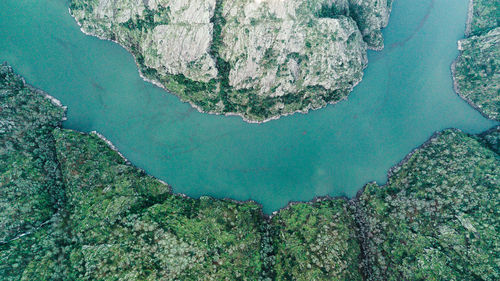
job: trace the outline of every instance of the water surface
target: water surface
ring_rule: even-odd
[[[369,64],[363,81],[345,101],[305,115],[297,114],[263,124],[247,124],[238,117],[217,116],[199,113],[172,95],[140,79],[132,56],[117,44],[84,35],[69,14],[67,0],[1,0],[0,6],[0,59],[9,62],[28,82],[61,100],[69,109],[65,127],[87,132],[97,130],[108,138],[132,163],[172,185],[175,191],[196,197],[203,195],[234,198],[240,200],[253,199],[262,204],[266,213],[284,206],[291,200],[308,200],[323,194],[353,196],[367,181],[386,183],[386,172],[414,148],[422,143],[438,130],[454,126],[472,134],[484,131],[496,123],[485,119],[453,93],[449,66],[457,55],[456,41],[463,37],[468,0],[395,0],[389,26],[384,32],[386,47],[383,52],[369,52]]]

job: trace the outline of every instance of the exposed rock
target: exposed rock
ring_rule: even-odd
[[[85,32],[116,41],[126,47],[135,55],[142,73],[146,78],[155,81],[203,111],[215,113],[238,114],[251,121],[262,121],[298,111],[318,108],[345,98],[355,85],[361,81],[363,70],[367,63],[366,52],[367,47],[379,49],[384,45],[380,29],[387,24],[392,1],[358,0],[288,0],[205,0],[201,1],[161,0],[71,0],[71,12]]]
[[[144,58],[146,66],[156,69],[161,73],[167,74],[182,74],[189,78],[199,81],[207,82],[211,79],[216,77],[217,73],[215,62],[208,52],[210,47],[211,42],[212,24],[187,25],[160,25],[155,27],[142,44],[142,48],[146,49],[150,48],[157,53],[146,53]]]
[[[383,37],[381,31],[381,29],[387,26],[392,6],[393,0],[349,0],[351,15],[357,23],[365,41],[366,41],[369,47],[375,49],[379,50],[383,48]]]
[[[220,54],[222,59],[228,62],[232,66],[229,76],[229,84],[237,90],[244,89],[254,89],[259,95],[280,96],[305,90],[309,87],[320,86],[324,92],[347,88],[349,83],[353,84],[359,82],[362,70],[366,65],[366,46],[358,29],[355,22],[350,18],[343,16],[336,18],[316,18],[314,9],[304,9],[301,1],[286,1],[274,0],[258,2],[250,0],[243,4],[238,4],[238,10],[226,4],[223,11],[226,23],[222,33],[223,43]],[[304,10],[310,10],[308,14],[302,14]],[[321,7],[319,0],[316,6]]]

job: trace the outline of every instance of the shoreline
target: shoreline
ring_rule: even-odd
[[[262,204],[252,199],[242,200],[238,200],[227,197],[219,198],[204,195],[196,198],[180,192],[175,192],[173,186],[162,180],[148,173],[143,169],[135,165],[131,162],[118,150],[114,144],[103,135],[94,130],[89,133],[82,132],[70,129],[81,134],[85,134],[89,135],[93,134],[103,141],[126,162],[126,164],[139,170],[143,171],[148,175],[168,187],[172,195],[176,195],[181,197],[195,200],[199,200],[202,198],[207,198],[210,200],[217,200],[226,201],[241,205],[246,204],[254,204],[258,206],[261,218],[268,222],[276,215],[280,213],[281,211],[286,210],[297,204],[312,204],[323,201],[341,199],[339,200],[344,200],[348,203],[355,199],[357,196],[350,198],[346,196],[333,196],[327,195],[314,197],[310,200],[304,201],[290,201],[283,207],[269,214],[264,213]],[[163,89],[168,93],[171,94],[166,88],[157,81],[146,78],[140,71],[140,67],[135,59],[135,56],[130,51],[130,50],[115,40],[107,39],[97,35],[91,34],[85,31],[82,26],[76,19],[71,12],[71,9],[68,8],[69,13],[73,17],[80,28],[81,32],[86,35],[96,37],[102,40],[114,42],[122,47],[133,56],[140,76],[143,80]],[[296,113],[300,113],[305,114],[311,110],[321,109],[327,105],[319,108],[313,109],[309,106],[305,109],[282,115],[277,116],[261,121],[248,120],[241,115],[242,114],[231,113],[223,114],[226,116],[240,116],[246,123],[255,123],[259,124],[278,119],[282,117]],[[189,102],[188,103],[202,113],[206,113],[218,115],[224,115],[222,114],[202,111],[199,107]],[[335,104],[341,101],[347,100],[347,96],[339,100],[328,104]],[[58,106],[64,107],[58,100],[47,94],[47,98],[51,97],[59,102]],[[352,89],[362,81],[362,78],[360,81],[353,85]],[[361,190],[364,190],[364,187],[369,183],[366,183]]]
[[[318,195],[309,200],[291,200],[284,206],[268,214],[263,212],[263,205],[255,200],[254,199],[240,200],[227,197],[219,198],[207,195],[203,195],[197,198],[180,192],[175,192],[174,187],[162,180],[148,173],[143,169],[136,166],[121,154],[111,141],[107,139],[101,134],[96,131],[94,131],[87,133],[76,131],[76,132],[89,135],[93,134],[97,136],[109,146],[114,151],[125,160],[128,165],[146,173],[146,175],[154,179],[168,187],[172,195],[176,195],[186,199],[199,200],[203,200],[203,198],[210,200],[231,202],[239,205],[250,204],[254,204],[258,206],[260,215],[265,221],[269,221],[281,212],[287,210],[296,205],[301,204],[311,205],[319,202],[337,200],[344,200],[349,205],[356,205],[368,184],[375,184],[379,188],[384,188],[389,182],[396,172],[412,158],[414,154],[430,145],[434,141],[446,130],[453,130],[457,132],[464,132],[456,128],[447,128],[442,130],[434,132],[426,141],[413,149],[401,160],[387,171],[387,182],[381,186],[375,181],[370,181],[364,184],[356,194],[356,195],[350,198],[344,195],[342,196]],[[499,126],[493,126],[493,127],[484,132],[494,130]]]
[[[310,104],[304,108],[270,117],[266,119],[258,121],[258,120],[249,119],[242,113],[232,112],[224,113],[213,111],[205,111],[191,101],[182,99],[179,95],[170,91],[162,84],[156,80],[148,78],[141,72],[141,67],[137,61],[136,57],[130,49],[116,40],[106,38],[96,34],[93,34],[85,30],[80,22],[76,18],[68,6],[68,12],[80,28],[80,30],[84,35],[95,37],[101,40],[110,41],[117,44],[128,52],[133,58],[137,68],[139,75],[144,81],[152,84],[160,88],[169,94],[175,95],[182,103],[187,103],[201,113],[219,116],[239,116],[244,122],[252,124],[261,124],[265,123],[298,113],[306,115],[311,111],[317,110],[325,108],[329,105],[334,105],[340,102],[348,100],[349,97],[356,86],[363,81],[364,71],[368,66],[369,61],[367,57],[366,64],[362,70],[362,75],[360,80],[354,83],[352,87],[349,90],[349,94],[336,101],[327,102],[322,106],[315,108]],[[372,48],[367,45],[367,50],[380,51],[384,49],[384,45],[379,48]]]
[[[89,135],[95,135],[102,140],[114,151],[123,159],[126,163],[127,164],[131,165],[131,162],[118,150],[112,142],[108,140],[105,136],[94,130],[89,133]]]
[[[466,28],[464,32],[464,38],[457,41],[457,48],[459,52],[458,56],[454,59],[450,67],[451,75],[453,83],[453,89],[456,95],[457,95],[463,100],[470,106],[478,112],[484,117],[489,120],[498,121],[485,113],[480,106],[476,105],[473,101],[463,95],[460,91],[457,80],[455,75],[456,71],[456,65],[461,56],[463,52],[461,41],[470,38],[470,34],[471,22],[473,18],[473,10],[474,12],[473,6],[474,0],[470,0],[469,2],[467,20],[466,24]]]
[[[180,192],[175,192],[173,187],[164,181],[148,174],[150,176],[162,183],[168,186],[172,194],[191,199],[198,200],[204,197],[213,200],[218,200],[227,201],[238,204],[245,204],[252,203],[257,205],[260,209],[261,217],[268,221],[278,214],[282,211],[290,209],[292,206],[300,204],[312,204],[328,200],[345,200],[349,205],[356,204],[368,184],[376,184],[381,188],[388,184],[380,185],[374,181],[370,181],[364,184],[356,194],[351,198],[344,196],[333,196],[328,195],[318,196],[314,196],[311,200],[303,201],[290,201],[284,206],[269,214],[263,213],[263,205],[253,199],[243,200],[238,200],[226,197],[222,198],[218,198],[210,196],[200,196],[200,198],[194,198]],[[104,40],[114,42],[131,54],[138,70],[139,75],[143,80],[152,84],[164,90],[169,94],[174,94],[183,102],[188,103],[201,113],[229,116],[240,116],[246,123],[260,124],[264,123],[297,113],[306,114],[310,111],[323,108],[331,104],[335,104],[342,101],[347,100],[351,93],[337,101],[331,102],[319,108],[314,108],[310,105],[303,109],[292,112],[271,117],[261,121],[250,120],[246,118],[240,113],[223,113],[204,111],[198,106],[190,101],[185,101],[177,95],[171,92],[157,80],[150,79],[144,76],[138,63],[135,56],[128,47],[124,46],[117,41],[87,32],[72,13],[70,8],[68,8],[69,13],[73,18],[80,28],[80,31],[86,35],[95,37]],[[393,175],[419,150],[427,145],[443,131],[435,132],[423,143],[411,150],[406,156],[387,171],[387,183]],[[102,135],[95,131],[92,132],[104,141],[130,165],[144,172],[144,170],[136,166],[123,156],[113,144]],[[359,81],[352,86],[350,92],[363,80],[364,70],[363,75]],[[384,47],[379,48],[373,48],[367,47],[367,50],[381,51]],[[368,66],[368,59],[364,69]]]
[[[148,174],[150,176],[169,187],[173,195],[178,195],[184,198],[188,198],[196,200],[200,200],[200,198],[208,198],[211,200],[219,200],[232,202],[238,204],[242,204],[253,203],[260,207],[260,212],[263,218],[267,220],[271,219],[282,211],[289,209],[293,206],[299,204],[312,204],[328,200],[344,200],[349,204],[356,204],[368,184],[376,184],[380,189],[387,185],[391,177],[405,164],[411,159],[411,157],[421,149],[427,146],[441,134],[444,130],[434,132],[426,141],[413,149],[401,160],[393,166],[387,172],[387,183],[383,185],[379,185],[374,181],[366,182],[352,198],[345,196],[333,196],[327,195],[314,197],[310,200],[304,201],[290,201],[284,206],[269,214],[263,213],[263,205],[252,199],[244,200],[238,200],[226,197],[222,198],[218,198],[210,196],[201,196],[198,198],[191,197],[183,193],[175,192],[173,187],[167,183],[153,176]],[[233,116],[239,116],[247,123],[261,124],[297,113],[306,114],[310,111],[320,109],[332,104],[347,100],[351,93],[339,100],[327,103],[322,107],[314,108],[310,105],[303,109],[271,117],[261,121],[251,120],[246,118],[240,113],[224,113],[209,111],[204,111],[198,106],[190,101],[185,101],[176,94],[171,92],[157,80],[151,79],[144,76],[138,63],[135,56],[128,47],[122,45],[118,41],[107,38],[85,31],[80,23],[68,8],[69,13],[74,19],[80,28],[81,32],[86,35],[96,37],[102,40],[110,41],[115,43],[122,47],[133,56],[139,74],[142,79],[164,90],[169,94],[174,94],[183,102],[188,103],[200,112],[214,115]],[[469,100],[460,95],[454,74],[457,57],[451,66],[452,77],[455,91],[460,97],[468,102],[471,106],[477,110],[484,116],[490,119],[483,113]],[[97,135],[124,159],[126,160],[128,164],[140,170],[145,171],[134,165],[120,153],[112,143],[96,131],[92,132]],[[470,21],[472,20],[473,0],[469,1],[469,11],[466,29],[470,27]],[[361,79],[351,87],[350,92],[363,80]],[[367,49],[379,51],[385,47],[377,48],[373,48],[367,47]],[[447,128],[459,131],[461,130],[453,128]],[[363,70],[369,65],[367,60],[367,65]]]
[[[497,121],[496,119],[492,118],[485,113],[483,112],[482,108],[475,104],[473,101],[466,97],[462,95],[459,89],[457,80],[455,76],[456,69],[456,64],[461,55],[461,53],[460,53],[450,66],[451,74],[453,82],[453,89],[456,95],[457,95],[471,107],[478,112],[485,118],[489,120]]]
[[[61,102],[61,101],[42,90],[38,88],[36,88],[27,83],[24,78],[20,76],[25,86],[27,87],[34,92],[41,95],[45,98],[49,100],[52,104],[63,109],[63,117],[61,121],[61,122],[67,120],[66,114],[67,112],[67,106],[64,106]]]
[[[61,101],[45,92],[42,90],[34,87],[29,84],[22,78],[25,85],[32,89],[35,92],[40,94],[46,98],[47,99],[49,99],[52,104],[59,107],[63,109],[63,119],[60,121],[64,121],[67,120],[66,114],[67,110],[67,106],[62,105]]]
[[[375,181],[370,181],[364,184],[356,194],[356,195],[350,198],[344,195],[339,196],[321,195],[315,196],[309,200],[291,200],[284,206],[268,214],[263,212],[263,205],[255,200],[254,199],[240,200],[227,197],[219,198],[207,195],[203,195],[197,198],[180,192],[175,192],[174,187],[166,182],[148,173],[143,169],[133,164],[123,155],[119,151],[114,145],[114,144],[101,134],[96,131],[92,131],[88,133],[67,129],[86,135],[95,135],[104,142],[123,159],[126,161],[126,164],[139,170],[144,172],[148,176],[167,186],[171,194],[182,197],[183,198],[195,200],[202,200],[205,198],[209,200],[231,202],[239,205],[250,204],[254,204],[258,206],[260,215],[264,220],[269,221],[281,212],[287,210],[296,205],[301,204],[311,205],[319,202],[337,200],[344,200],[349,205],[355,205],[365,190],[367,185],[372,184],[376,184],[380,188],[385,187],[396,172],[412,158],[414,154],[428,146],[446,130],[453,130],[459,132],[463,132],[459,129],[455,128],[448,128],[435,132],[423,143],[416,147],[400,161],[389,169],[387,173],[387,183],[380,185]],[[486,131],[486,132],[493,130],[499,126],[494,126]]]
[[[226,197],[222,198],[218,198],[210,196],[200,196],[200,198],[195,198],[180,192],[175,192],[173,187],[164,181],[148,174],[156,180],[169,187],[172,194],[191,199],[198,200],[203,197],[212,200],[219,200],[231,202],[237,204],[246,204],[250,203],[255,204],[260,208],[261,217],[266,220],[270,220],[282,211],[290,209],[293,206],[299,204],[312,204],[328,200],[344,200],[349,204],[355,204],[364,191],[368,184],[376,184],[381,188],[388,184],[380,185],[373,181],[368,182],[362,186],[355,196],[351,198],[344,196],[334,196],[326,195],[313,197],[311,200],[303,201],[290,201],[283,207],[269,214],[263,213],[263,205],[253,199],[243,200],[238,200]],[[426,146],[442,133],[442,131],[434,132],[426,141],[409,152],[403,159],[393,166],[387,172],[387,181],[419,150]],[[195,108],[200,112],[218,115],[233,116],[240,116],[245,122],[252,123],[263,123],[281,118],[281,117],[297,113],[305,114],[311,110],[316,110],[326,106],[314,109],[309,106],[305,109],[277,116],[261,121],[248,120],[240,114],[232,113],[223,114],[214,112],[204,112],[197,106],[189,102],[191,106]],[[91,34],[85,31],[79,22],[75,20],[80,27],[82,32],[87,35],[96,37],[102,40],[112,41],[127,50],[134,58],[139,74],[143,80],[163,89],[169,91],[157,81],[146,78],[141,72],[138,64],[130,50],[116,41]],[[90,134],[94,134],[107,143],[109,147],[120,155],[120,157],[126,161],[126,163],[144,172],[144,170],[134,165],[116,148],[112,142],[107,139],[101,134],[93,130]],[[486,117],[478,108],[467,99],[461,96],[457,88],[457,84],[453,73],[456,60],[452,64],[451,69],[455,92],[463,99],[480,112]],[[38,89],[42,95],[50,99],[55,104],[64,108],[59,100]],[[348,96],[339,100],[328,104],[335,104],[343,100],[347,100]],[[353,88],[362,81],[361,79]],[[68,9],[72,17],[71,10]],[[450,128],[459,131],[458,129]],[[87,133],[79,132],[83,134]]]

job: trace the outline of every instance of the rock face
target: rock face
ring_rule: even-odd
[[[480,111],[486,116],[491,119],[500,120],[500,27],[498,27],[497,10],[500,5],[500,1],[496,0],[475,0],[471,6],[469,23],[466,33],[472,36],[458,42],[458,47],[461,53],[454,64],[453,69],[456,90],[459,95]]]
[[[387,25],[392,1],[364,0],[288,0],[213,0],[191,1],[173,0],[118,0],[72,0],[70,9],[73,15],[85,32],[107,39],[115,40],[133,53],[144,76],[159,83],[167,89],[206,112],[241,115],[249,121],[261,121],[298,111],[305,111],[344,99],[361,78],[367,62],[366,48],[380,49],[384,46],[380,29]]]
[[[164,24],[157,25],[147,35],[145,40],[141,42],[141,49],[154,51],[154,53],[145,53],[145,63],[147,67],[156,69],[163,74],[183,74],[188,78],[197,81],[207,82],[211,79],[216,78],[217,72],[215,61],[209,54],[212,41],[213,25],[210,21],[213,15],[215,7],[215,0],[203,1],[198,1],[194,0],[188,1],[181,0],[167,1],[159,1],[147,2],[146,8],[153,12],[155,17],[158,12],[161,16],[161,10],[167,9],[164,13]]]
[[[226,23],[222,36],[223,40],[220,50],[220,57],[231,65],[228,84],[238,90],[256,90],[258,96],[282,96],[315,86],[326,95],[330,91],[347,88],[361,79],[361,71],[366,65],[366,48],[355,22],[350,17],[324,18],[312,16],[319,13],[323,3],[312,4],[295,1],[258,1],[251,0],[243,2],[240,9],[225,4],[223,12]]]
[[[356,22],[363,36],[364,41],[367,42],[369,48],[379,50],[383,48],[383,37],[381,31],[381,29],[387,26],[391,10],[393,0],[349,0],[349,4],[351,15]]]

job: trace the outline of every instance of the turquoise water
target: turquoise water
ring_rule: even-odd
[[[457,55],[456,41],[463,36],[468,0],[395,0],[389,27],[384,32],[387,47],[383,52],[369,52],[369,64],[363,81],[350,96],[348,101],[306,114],[296,114],[263,124],[247,124],[238,117],[215,116],[199,113],[173,95],[141,80],[131,55],[114,43],[84,35],[69,14],[66,0],[1,0],[0,6],[0,60],[8,61],[28,82],[58,98],[69,108],[65,127],[87,132],[97,130],[108,138],[132,163],[172,185],[175,191],[196,197],[203,195],[234,198],[240,200],[253,199],[262,204],[266,213],[284,206],[291,200],[308,200],[321,194],[353,196],[368,181],[385,182],[388,169],[399,162],[404,156],[431,136],[434,131],[455,127],[470,133],[481,132],[495,125],[470,107],[453,92],[449,65]]]

